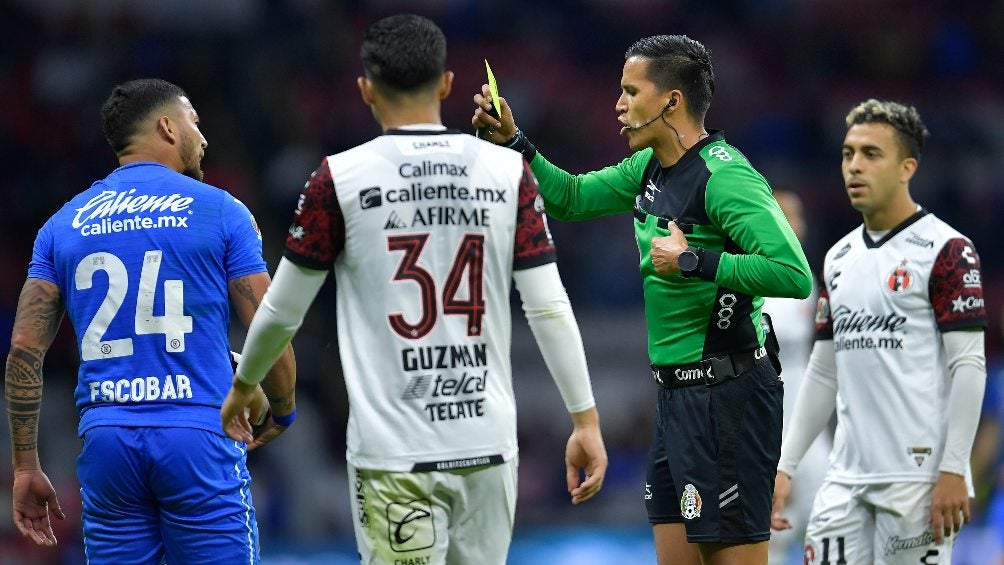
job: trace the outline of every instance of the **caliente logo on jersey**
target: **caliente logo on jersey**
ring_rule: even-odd
[[[164,228],[187,228],[189,217],[193,212],[190,207],[195,198],[182,196],[178,193],[160,195],[138,194],[136,187],[125,191],[105,190],[89,200],[79,209],[71,222],[72,228],[79,229],[82,236],[87,236],[140,230]]]
[[[362,209],[367,209],[382,206],[382,195],[380,187],[376,186],[362,189],[359,193],[360,205]]]
[[[159,213],[168,211],[177,213],[188,210],[194,199],[190,197],[183,197],[177,193],[166,195],[156,195],[136,194],[136,189],[132,188],[127,191],[121,192],[107,189],[91,199],[78,209],[71,225],[76,229],[89,222],[122,214],[135,214],[143,212]]]

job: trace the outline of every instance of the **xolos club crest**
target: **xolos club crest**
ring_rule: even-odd
[[[907,266],[907,261],[905,258],[888,276],[886,287],[890,292],[895,293],[904,292],[910,288],[913,282],[914,276],[912,272]]]

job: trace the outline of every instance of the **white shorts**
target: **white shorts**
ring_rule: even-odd
[[[850,485],[825,481],[816,496],[806,534],[804,554],[806,565],[868,564],[883,565],[950,565],[955,535],[946,537],[941,545],[935,544],[931,526],[928,524],[933,483],[912,483],[861,485]]]
[[[362,565],[409,564],[436,565],[468,565],[474,563],[489,565],[504,565],[511,541],[517,493],[517,457],[504,463],[476,470],[449,472],[394,472],[360,469],[349,464],[350,498],[356,540]]]

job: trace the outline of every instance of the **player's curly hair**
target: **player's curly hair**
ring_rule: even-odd
[[[159,79],[136,79],[115,86],[101,109],[103,131],[106,139],[114,151],[119,154],[128,146],[140,123],[152,113],[168,103],[176,102],[179,97],[187,97],[185,91],[173,83]]]
[[[703,118],[710,106],[714,92],[714,74],[710,51],[703,44],[684,35],[658,35],[640,39],[630,46],[625,53],[625,59],[637,56],[651,60],[647,72],[648,78],[661,90],[680,89],[687,100],[692,115],[698,118]]]
[[[399,14],[382,19],[370,26],[366,32],[361,47],[361,56],[366,77],[385,90],[401,93],[416,91],[435,84],[445,72],[446,58],[446,39],[441,29],[432,21],[424,17],[411,14]]]
[[[901,145],[908,157],[919,159],[929,133],[922,121],[918,112],[913,106],[908,106],[892,101],[882,101],[875,99],[868,99],[855,106],[848,114],[845,120],[848,128],[856,124],[875,123],[886,123],[894,128]]]

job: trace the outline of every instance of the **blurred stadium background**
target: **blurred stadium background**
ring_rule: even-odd
[[[356,91],[359,40],[368,23],[403,10],[429,16],[442,26],[448,37],[450,67],[458,76],[443,113],[447,125],[468,130],[472,96],[484,80],[483,58],[488,58],[521,126],[551,160],[574,172],[598,168],[628,155],[614,115],[624,50],[638,37],[662,33],[686,33],[712,49],[718,83],[707,125],[722,129],[776,188],[792,190],[805,200],[810,233],[805,249],[816,271],[828,245],[861,221],[847,203],[838,168],[846,110],[865,97],[898,99],[917,106],[933,134],[912,189],[917,200],[972,238],[982,257],[990,328],[987,343],[991,382],[980,440],[976,521],[956,547],[956,563],[994,563],[1000,556],[1001,475],[998,432],[1002,408],[995,396],[1001,377],[1002,248],[998,233],[1004,222],[1004,34],[1004,2],[987,0],[956,2],[880,0],[509,0],[492,2],[460,0],[0,0],[0,151],[6,164],[0,179],[0,350],[7,351],[15,305],[38,227],[66,200],[117,165],[100,132],[99,106],[114,84],[134,77],[162,77],[183,86],[191,96],[209,144],[203,165],[207,182],[231,190],[255,212],[264,235],[266,259],[274,270],[299,188],[322,157],[362,142],[380,133]],[[552,222],[562,273],[582,328],[612,465],[600,497],[573,509],[563,490],[562,454],[569,423],[524,321],[515,314],[513,353],[521,432],[520,495],[511,564],[655,563],[641,496],[655,391],[648,375],[637,261],[630,216],[575,224]],[[281,441],[249,457],[266,564],[355,563],[344,464],[345,394],[339,377],[331,295],[321,295],[294,343],[299,361],[300,421]],[[74,458],[79,451],[72,397],[77,351],[66,323],[46,362],[46,385],[40,446],[43,465],[57,486],[68,520],[57,525],[60,547],[51,551],[35,550],[19,538],[11,523],[9,445],[4,417],[0,427],[0,565],[83,564]]]

